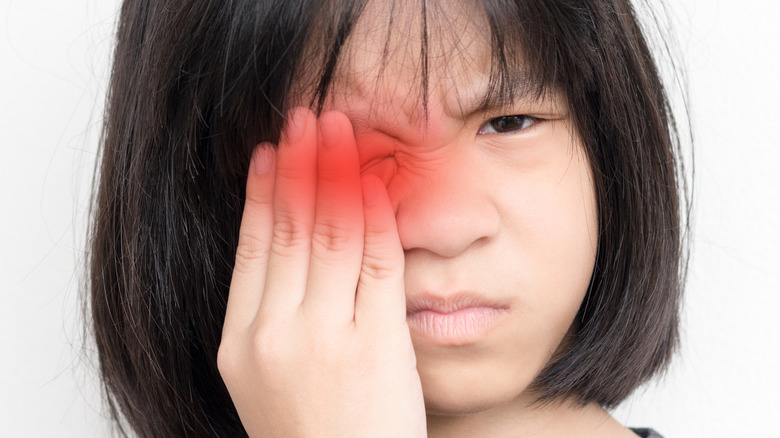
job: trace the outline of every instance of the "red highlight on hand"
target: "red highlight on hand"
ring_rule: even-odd
[[[361,182],[364,204],[369,207],[375,205],[381,197],[381,191],[385,190],[384,185],[380,179],[376,176],[371,174],[361,176]]]
[[[346,227],[363,230],[363,212],[359,157],[353,133],[352,126],[347,116],[339,112],[327,112],[322,115],[318,123],[319,131],[319,147],[317,151],[317,222],[322,225],[339,228]]]

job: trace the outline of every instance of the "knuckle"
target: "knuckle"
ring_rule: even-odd
[[[394,277],[397,275],[395,266],[388,260],[369,254],[364,253],[362,266],[361,269],[361,275],[365,275],[371,278],[380,280]]]
[[[397,232],[397,226],[395,223],[387,221],[368,221],[367,219],[365,226],[366,230],[366,234],[378,236],[384,236],[391,235]]]
[[[332,251],[344,251],[350,247],[350,243],[354,240],[354,229],[344,222],[331,221],[325,222],[318,222],[313,229],[312,242]]]
[[[246,195],[244,209],[246,211],[259,212],[263,212],[270,211],[273,207],[273,201],[272,197],[265,193],[255,193],[249,190]]]
[[[262,263],[267,256],[268,242],[261,237],[249,234],[243,234],[240,238],[236,248],[236,257],[234,269],[240,272],[250,272],[258,267],[258,262]]]
[[[283,341],[285,337],[281,336],[282,331],[272,329],[266,326],[254,331],[251,337],[251,343],[252,355],[256,364],[267,366],[277,364],[283,364],[287,363],[292,354],[289,343]]]
[[[276,221],[273,227],[272,238],[272,245],[276,247],[298,247],[307,244],[309,239],[307,226],[302,222],[289,218],[283,218],[280,220]]]

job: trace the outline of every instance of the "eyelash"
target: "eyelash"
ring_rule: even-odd
[[[526,115],[508,115],[494,118],[489,120],[479,128],[478,133],[479,135],[492,134],[507,135],[522,131],[535,125],[541,120],[535,117]],[[505,122],[516,123],[521,120],[519,128],[515,128],[508,130],[499,130],[493,124],[497,122]],[[492,132],[486,132],[489,128]]]

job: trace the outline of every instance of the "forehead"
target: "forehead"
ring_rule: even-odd
[[[491,54],[491,36],[489,24],[482,9],[473,2],[450,1],[446,2],[426,2],[422,5],[414,1],[371,1],[366,6],[345,45],[339,69],[344,79],[359,80],[359,84],[375,78],[378,71],[412,84],[424,80],[435,82],[478,74],[489,74]]]
[[[403,0],[399,1],[369,1],[352,27],[338,56],[336,67],[328,88],[329,101],[370,101],[372,111],[390,106],[399,107],[405,118],[417,120],[439,112],[453,116],[461,114],[482,104],[490,86],[495,85],[495,69],[490,25],[482,8],[477,2],[460,1],[423,2]],[[307,82],[315,85],[321,77],[312,77]],[[513,72],[519,73],[519,69],[506,68],[502,73]],[[509,74],[517,79],[523,74]],[[312,50],[318,50],[316,40]],[[323,47],[323,53],[328,52],[328,47]],[[314,53],[315,57],[325,55]],[[512,81],[519,83],[526,80]]]
[[[414,118],[422,117],[424,103],[451,115],[464,105],[467,97],[479,92],[489,81],[491,52],[489,27],[482,10],[474,6],[475,2],[429,2],[424,10],[419,3],[411,1],[397,3],[394,7],[404,6],[404,12],[393,16],[392,2],[375,1],[370,3],[365,14],[358,23],[355,34],[347,48],[343,72],[336,85],[365,97],[373,97],[379,102],[390,100],[404,108],[407,116]],[[382,30],[377,33],[378,23]],[[392,23],[387,17],[393,17]]]
[[[427,137],[432,123],[462,123],[474,116],[497,115],[502,112],[523,113],[539,103],[567,106],[565,95],[557,84],[555,72],[550,76],[549,68],[540,68],[537,57],[527,63],[524,52],[526,27],[517,8],[508,10],[501,1],[475,2],[468,0],[371,0],[356,10],[344,3],[336,3],[331,10],[317,12],[314,25],[304,31],[307,36],[303,54],[298,58],[298,64],[287,104],[293,106],[307,106],[318,111],[335,110],[344,112],[354,121],[369,126],[383,125],[395,128],[418,131]]]

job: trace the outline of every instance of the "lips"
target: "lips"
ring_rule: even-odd
[[[509,303],[505,300],[487,298],[475,293],[465,292],[461,292],[448,295],[438,295],[427,293],[413,296],[407,298],[407,316],[414,313],[425,310],[432,311],[439,313],[450,313],[466,308],[479,307],[499,309],[509,309]]]
[[[476,343],[485,337],[509,315],[509,306],[507,301],[492,299],[477,294],[465,292],[445,296],[430,294],[424,294],[410,297],[407,301],[407,322],[412,333],[420,340],[440,346],[456,346]]]

